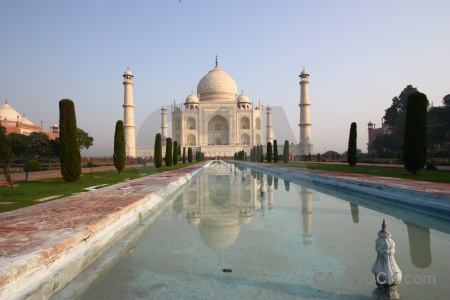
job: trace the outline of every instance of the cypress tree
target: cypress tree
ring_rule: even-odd
[[[427,105],[428,101],[426,95],[417,91],[410,94],[407,99],[405,126],[404,136],[403,159],[405,169],[415,175],[417,171],[421,169],[425,166],[427,157]]]
[[[260,154],[260,150],[259,146],[254,146],[256,147],[256,151],[255,162],[258,162],[259,160]]]
[[[193,160],[192,154],[193,156],[192,152],[192,148],[190,147],[188,147],[188,162],[191,163],[192,163],[192,158]]]
[[[173,165],[177,165],[178,163],[178,142],[176,141],[174,141],[173,146]]]
[[[274,140],[274,147],[273,151],[274,155],[274,162],[277,163],[278,161],[278,151],[277,140]]]
[[[261,153],[260,162],[264,162],[264,156],[263,145],[260,145],[260,149]]]
[[[171,138],[167,138],[166,143],[165,164],[167,166],[172,166],[172,154],[173,156],[172,149],[172,140]]]
[[[154,164],[156,168],[158,168],[162,167],[162,146],[161,135],[159,132],[155,137],[155,141],[154,152],[155,150],[154,157]]]
[[[178,144],[178,162],[181,156],[181,146],[182,145]]]
[[[272,155],[273,157],[272,150],[272,146],[271,142],[268,142],[267,145],[267,162],[270,163],[272,162]]]
[[[348,146],[348,163],[352,168],[356,165],[357,159],[357,126],[355,122],[354,121],[351,125],[349,137]]]
[[[72,183],[77,181],[81,174],[81,159],[80,150],[78,142],[78,134],[76,122],[76,117],[74,103],[69,99],[64,99],[59,101],[60,123],[59,130],[60,128],[59,138],[61,173],[65,182]]]
[[[287,140],[285,140],[283,151],[283,161],[286,163],[288,163],[289,159],[289,141]]]
[[[121,171],[125,168],[126,161],[126,157],[125,138],[124,125],[122,120],[118,120],[116,123],[114,139],[114,150],[113,157],[114,165],[120,175]]]
[[[183,164],[187,163],[186,162],[186,149],[187,148],[183,147],[183,157],[182,155]]]

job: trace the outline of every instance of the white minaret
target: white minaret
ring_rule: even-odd
[[[162,122],[161,125],[161,134],[162,146],[166,146],[166,142],[168,135],[167,116],[167,109],[165,105],[163,105],[161,109]]]
[[[305,246],[312,244],[311,235],[312,237],[312,231],[311,227],[312,223],[312,200],[313,190],[309,188],[303,187],[302,185],[300,194],[301,196],[302,209],[301,213],[302,215],[303,231],[303,242]]]
[[[300,149],[301,155],[306,155],[313,154],[313,146],[311,142],[311,131],[310,112],[309,89],[309,79],[308,81],[309,74],[304,67],[303,70],[299,76],[300,78],[300,125]]]
[[[272,109],[270,105],[268,105],[266,109],[267,119],[267,126],[266,124],[267,131],[266,135],[267,143],[269,142],[273,145],[272,125]]]
[[[131,72],[128,68],[123,75],[124,79],[123,83],[124,85],[124,105],[123,103],[124,111],[124,125],[125,137],[126,151],[126,155],[132,157],[136,157],[135,131],[134,113],[133,92],[133,84],[132,80],[134,76],[133,76]]]

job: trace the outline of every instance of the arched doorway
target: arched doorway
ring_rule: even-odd
[[[217,115],[215,116],[209,120],[208,125],[208,144],[224,145],[228,145],[229,143],[229,128],[227,119],[226,119],[222,116]]]

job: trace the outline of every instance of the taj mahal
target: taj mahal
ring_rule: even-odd
[[[203,152],[207,158],[222,157],[233,157],[234,153],[244,150],[249,156],[252,146],[262,145],[266,146],[269,141],[273,144],[274,138],[271,106],[269,105],[264,108],[260,101],[255,105],[243,92],[238,95],[238,88],[233,78],[220,68],[216,57],[215,66],[198,82],[196,95],[192,92],[187,97],[184,103],[171,105],[169,111],[164,104],[161,109],[161,133],[163,147],[168,137],[175,141],[182,147],[191,147],[193,152]],[[133,81],[134,76],[128,68],[123,75],[124,95],[124,120],[126,148],[126,154],[130,157],[154,157],[153,140],[148,141],[149,146],[136,146],[136,126],[134,120]],[[313,146],[311,142],[311,132],[308,71],[304,68],[300,75],[300,123],[300,144],[290,145],[290,151],[297,155],[304,155],[313,154]],[[168,133],[168,113],[171,113],[171,137]],[[279,153],[282,153],[284,141],[278,141]]]

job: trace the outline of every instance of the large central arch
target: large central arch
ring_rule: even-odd
[[[209,120],[208,125],[208,144],[227,145],[229,144],[229,125],[227,119],[222,116],[216,115]]]

